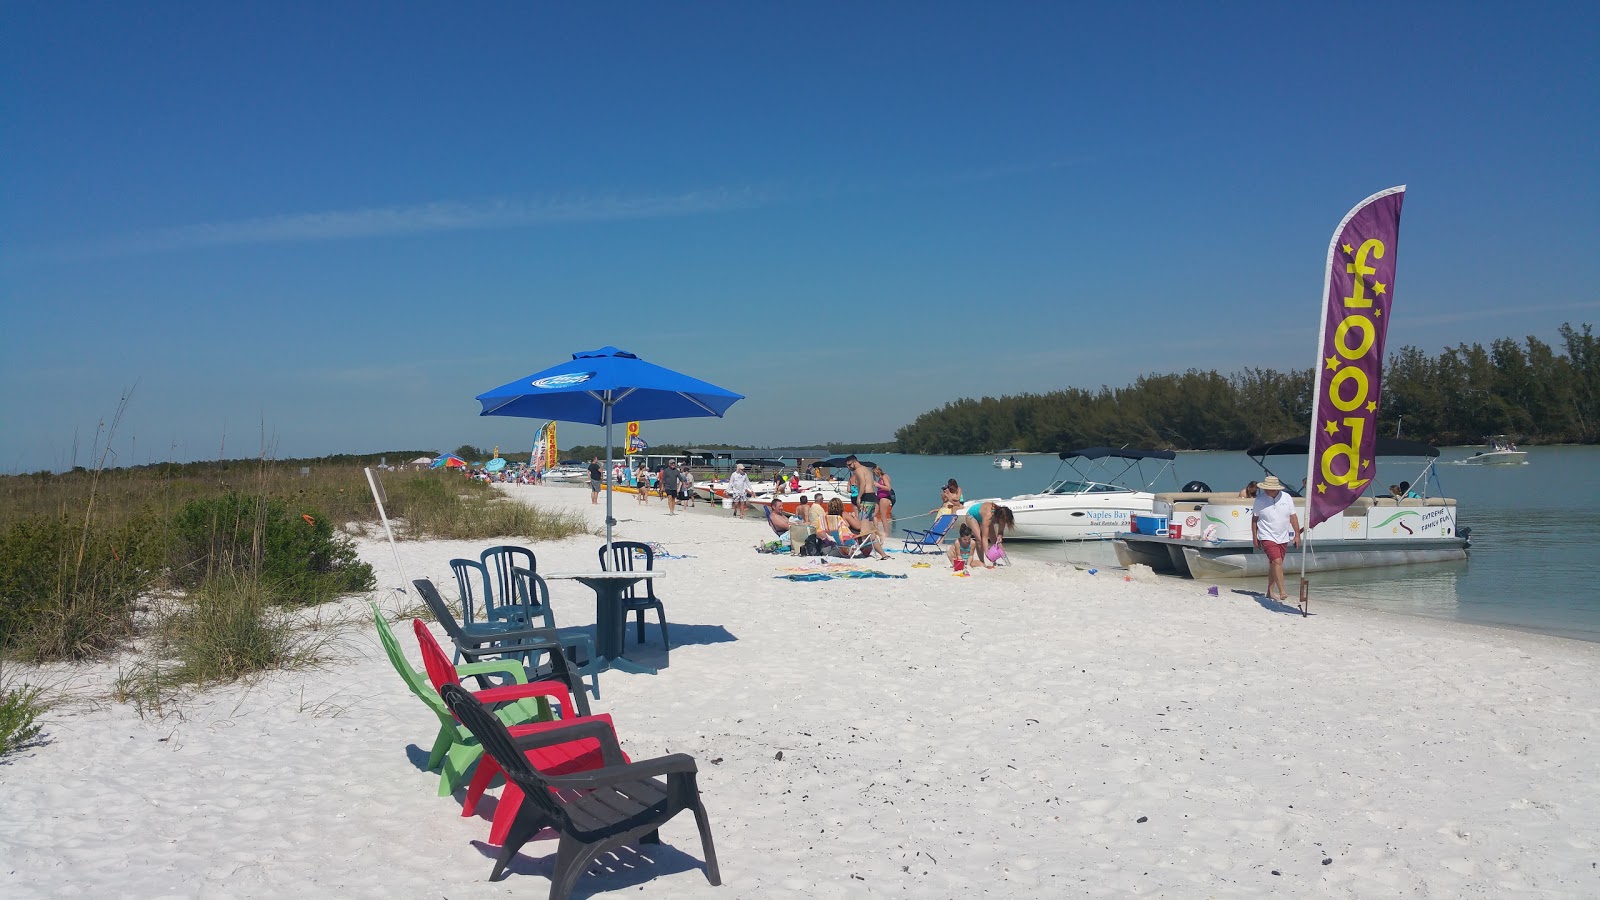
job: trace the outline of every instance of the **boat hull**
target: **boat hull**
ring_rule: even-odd
[[[1486,466],[1501,465],[1519,465],[1526,464],[1527,453],[1523,451],[1495,451],[1481,453],[1459,461],[1463,465],[1482,465]]]
[[[1130,492],[1101,495],[1090,494],[1072,495],[1035,495],[992,501],[1011,509],[1016,525],[1005,534],[1006,540],[1049,541],[1053,542],[1103,540],[1127,531],[1132,515],[1150,515],[1154,499],[1154,495],[1140,492]]]
[[[1143,564],[1157,572],[1204,580],[1265,577],[1270,570],[1270,561],[1264,553],[1251,546],[1209,546],[1197,540],[1125,534],[1112,541],[1119,561],[1123,565]],[[1459,538],[1430,541],[1379,542],[1375,541],[1320,542],[1306,554],[1305,572],[1319,572],[1460,561],[1467,558],[1467,540]],[[1302,550],[1291,548],[1285,557],[1284,569],[1287,573],[1301,571]]]

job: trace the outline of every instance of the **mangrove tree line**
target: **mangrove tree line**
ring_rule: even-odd
[[[1310,417],[1311,370],[1246,369],[1228,376],[1209,370],[1144,375],[1127,387],[1068,388],[1047,393],[957,400],[923,414],[895,434],[901,452],[941,454],[977,453],[1012,447],[1045,452],[1102,444],[1174,449],[1242,449],[1255,441],[1304,434]],[[1505,433],[1528,443],[1600,443],[1600,341],[1589,326],[1561,325],[1559,348],[1531,336],[1521,342],[1505,337],[1488,346],[1462,344],[1433,355],[1409,345],[1390,355],[1385,370],[1380,422],[1384,433],[1440,444],[1479,443],[1485,435]]]

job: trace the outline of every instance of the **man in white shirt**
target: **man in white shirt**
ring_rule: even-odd
[[[751,485],[742,463],[735,466],[735,470],[728,482],[727,493],[729,498],[732,502],[733,517],[742,517],[745,510],[748,506],[748,501],[751,490]]]
[[[1254,545],[1267,554],[1270,563],[1267,596],[1284,602],[1288,601],[1283,574],[1284,559],[1289,545],[1299,546],[1301,529],[1291,496],[1284,490],[1284,486],[1276,476],[1269,476],[1258,484],[1259,489],[1252,510],[1251,526]]]

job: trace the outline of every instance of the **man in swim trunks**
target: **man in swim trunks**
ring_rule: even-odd
[[[1270,476],[1258,483],[1258,493],[1253,505],[1251,522],[1253,543],[1267,555],[1269,562],[1268,598],[1284,602],[1288,600],[1283,575],[1284,559],[1289,545],[1299,546],[1301,529],[1292,499],[1277,476]]]
[[[859,520],[868,522],[873,521],[878,499],[872,470],[860,464],[856,456],[852,454],[846,458],[846,466],[851,471],[850,484],[858,489],[856,500]]]
[[[675,515],[678,495],[679,480],[680,476],[676,461],[669,461],[666,468],[662,470],[660,486],[667,500],[668,510],[668,515]]]

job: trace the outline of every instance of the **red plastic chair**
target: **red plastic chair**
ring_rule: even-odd
[[[499,704],[535,699],[540,707],[541,719],[551,719],[548,699],[558,699],[563,714],[570,714],[573,706],[568,684],[558,681],[537,681],[524,684],[516,684],[469,692],[478,701],[492,709]],[[461,686],[456,669],[422,620],[414,619],[413,625],[428,676],[436,691],[448,683]]]
[[[485,705],[537,697],[542,704],[547,698],[557,700],[564,719],[511,726],[509,730],[514,739],[528,735],[558,730],[579,723],[605,723],[615,741],[614,725],[609,715],[573,715],[572,697],[565,684],[553,680],[468,692]],[[558,776],[602,768],[604,764],[599,738],[586,737],[529,750],[525,754],[532,766],[547,775]],[[460,685],[458,673],[424,622],[415,618],[414,625],[426,670],[437,691],[447,684]],[[488,842],[496,847],[503,844],[524,798],[522,789],[508,779],[495,810]],[[475,815],[477,804],[492,780],[503,771],[493,757],[485,755],[478,762],[464,797],[462,817]]]

